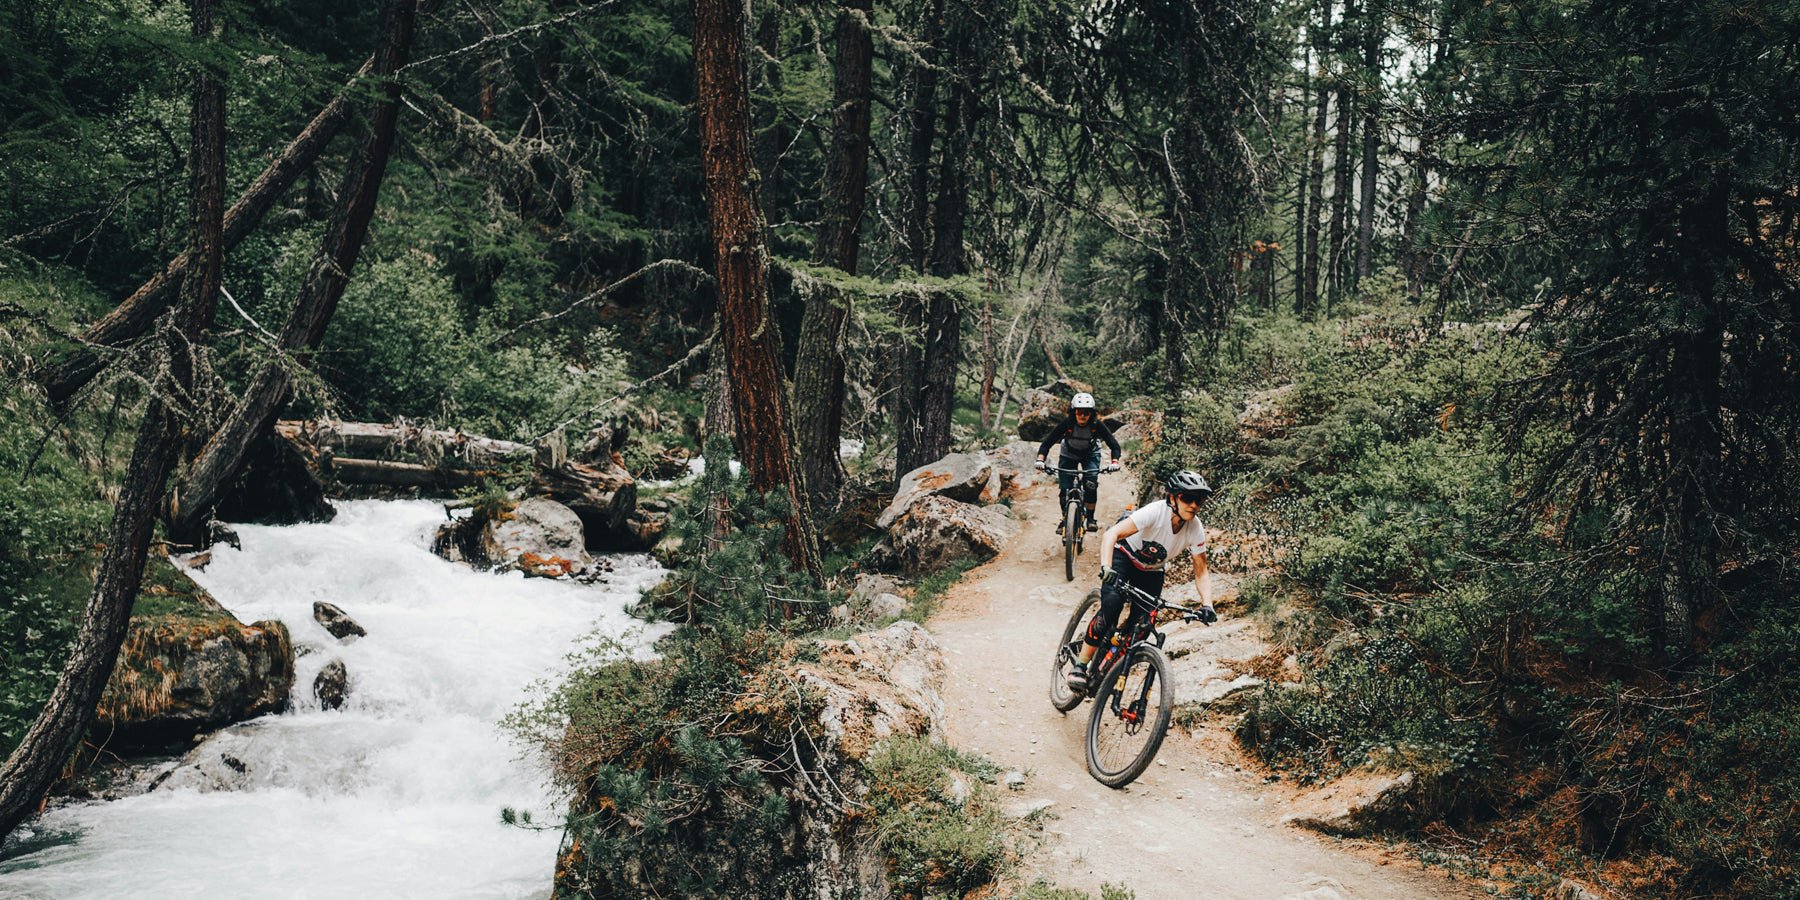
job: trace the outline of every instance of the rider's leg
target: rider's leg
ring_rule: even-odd
[[[1095,473],[1085,481],[1084,500],[1087,512],[1087,522],[1086,531],[1091,532],[1097,531],[1096,518],[1098,472],[1101,466],[1101,453],[1100,446],[1096,445],[1083,467],[1086,472]]]
[[[1153,596],[1159,597],[1164,581],[1164,572],[1139,570],[1124,552],[1114,548],[1112,566],[1118,577],[1102,587],[1100,609],[1090,621],[1078,660],[1082,665],[1090,662],[1099,648],[1107,643],[1118,625],[1130,626],[1137,611],[1137,604],[1128,603],[1129,594],[1119,582],[1127,583]],[[1120,623],[1120,614],[1127,611],[1131,613],[1124,623]]]
[[[1065,518],[1064,514],[1070,493],[1074,488],[1075,474],[1071,471],[1074,467],[1067,458],[1059,454],[1057,464],[1060,471],[1058,475],[1059,489],[1057,534],[1061,535],[1065,527]]]
[[[1118,581],[1136,570],[1129,557],[1123,551],[1113,548],[1111,566],[1118,577],[1102,586],[1099,609],[1088,624],[1078,662],[1085,665],[1093,659],[1098,648],[1110,638],[1125,603],[1127,593]]]

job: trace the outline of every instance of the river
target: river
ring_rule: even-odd
[[[215,733],[184,758],[159,767],[174,770],[159,788],[123,799],[58,806],[16,834],[0,864],[0,898],[541,897],[549,895],[560,829],[532,830],[502,824],[502,807],[527,809],[554,823],[562,804],[548,792],[545,774],[497,725],[540,681],[566,669],[565,657],[595,631],[623,636],[642,653],[663,629],[628,618],[622,610],[665,574],[647,555],[616,556],[607,583],[592,585],[482,573],[436,558],[427,549],[432,531],[445,519],[441,505],[425,501],[340,502],[333,523],[286,527],[238,526],[242,550],[219,546],[197,580],[243,621],[275,618],[286,623],[301,653],[290,710]],[[323,711],[312,694],[313,677],[334,657],[346,662],[351,692],[343,710]],[[315,600],[335,602],[367,629],[369,636],[339,643],[311,618]]]

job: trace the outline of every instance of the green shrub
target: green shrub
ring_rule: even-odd
[[[997,773],[992,763],[942,744],[916,738],[897,738],[886,743],[869,761],[871,791],[868,800],[873,812],[876,842],[888,859],[892,889],[902,897],[958,897],[993,880],[1006,860],[1005,819],[983,780]]]
[[[0,401],[0,757],[12,751],[40,710],[63,666],[92,583],[84,568],[89,549],[100,539],[110,510],[99,498],[96,481],[77,464],[64,437],[45,430],[51,418],[20,391]]]

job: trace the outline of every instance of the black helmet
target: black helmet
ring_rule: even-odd
[[[1213,491],[1200,474],[1191,470],[1181,470],[1169,476],[1165,481],[1166,493],[1171,494],[1196,493],[1203,495],[1210,495]]]

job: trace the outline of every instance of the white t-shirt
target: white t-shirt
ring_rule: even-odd
[[[1137,532],[1124,539],[1134,558],[1146,542],[1153,541],[1162,545],[1166,551],[1165,560],[1173,560],[1185,550],[1191,550],[1195,556],[1206,553],[1207,549],[1205,528],[1196,518],[1186,523],[1178,533],[1172,529],[1173,514],[1166,499],[1151,503],[1133,512],[1130,517],[1137,526]]]

